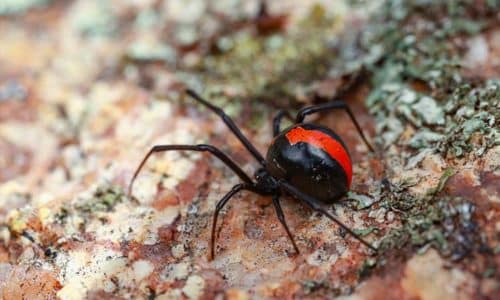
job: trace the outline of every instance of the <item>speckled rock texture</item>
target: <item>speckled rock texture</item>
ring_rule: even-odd
[[[486,0],[268,1],[264,7],[260,1],[146,0],[109,1],[87,0],[0,0],[0,299],[476,299],[500,299],[500,3]],[[203,153],[170,152],[153,156],[138,177],[130,198],[126,189],[141,159],[154,144],[212,144],[231,156],[250,175],[259,165],[217,117],[183,94],[186,87],[192,88],[224,109],[264,155],[272,138],[271,118],[280,107],[293,113],[303,106],[339,97],[348,103],[377,152],[369,153],[345,113],[331,112],[307,119],[334,129],[347,143],[353,162],[353,185],[347,196],[328,209],[357,233],[380,249],[375,255],[333,223],[288,196],[281,204],[301,252],[297,256],[277,218],[270,198],[243,192],[231,200],[219,217],[215,260],[208,260],[211,222],[216,202],[240,179],[214,157]]]

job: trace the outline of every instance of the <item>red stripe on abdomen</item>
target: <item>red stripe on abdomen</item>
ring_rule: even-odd
[[[342,166],[347,178],[347,188],[350,188],[352,177],[352,164],[348,153],[341,143],[330,136],[329,135],[318,130],[308,130],[301,127],[295,127],[286,133],[286,137],[291,145],[301,142],[307,143],[316,147],[326,152]]]

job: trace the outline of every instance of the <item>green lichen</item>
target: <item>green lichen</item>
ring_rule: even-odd
[[[349,191],[347,195],[348,200],[352,200],[355,204],[351,205],[354,209],[358,210],[365,209],[370,207],[375,203],[380,200],[378,197],[371,196],[367,195],[359,194],[352,191]]]
[[[477,225],[471,216],[474,210],[474,204],[469,200],[458,197],[453,197],[439,194],[445,183],[455,172],[451,169],[447,169],[436,187],[430,189],[427,195],[418,198],[411,195],[404,186],[392,185],[384,198],[381,202],[381,206],[398,214],[403,226],[391,230],[385,235],[380,244],[379,248],[383,251],[394,248],[409,246],[419,249],[423,253],[428,247],[432,247],[440,251],[442,255],[449,257],[453,260],[459,260],[469,253],[482,247],[485,243]]]
[[[405,145],[415,148],[432,148],[446,156],[459,157],[471,152],[479,157],[499,141],[499,118],[500,85],[497,79],[475,86],[467,82],[461,72],[461,51],[449,40],[476,34],[489,25],[488,18],[474,19],[475,1],[422,1],[418,0],[406,1],[388,0],[383,3],[382,8],[375,17],[373,22],[361,34],[361,48],[365,52],[351,59],[356,61],[356,68],[352,69],[353,63],[347,63],[335,66],[347,72],[353,72],[362,68],[370,70],[373,89],[365,101],[375,116],[380,128],[381,143],[387,146],[398,142],[405,126],[409,126],[419,131]],[[489,2],[483,9],[492,13],[499,7]],[[341,58],[348,58],[353,54],[341,52]],[[473,139],[479,133],[481,138]]]
[[[177,54],[175,49],[166,44],[163,44],[157,41],[140,41],[140,40],[131,44],[128,49],[126,53],[127,58],[138,62],[159,61],[172,64],[177,60]]]
[[[484,278],[488,278],[493,277],[496,273],[496,268],[492,266],[489,267],[484,271],[482,275]]]
[[[498,2],[490,1],[479,9],[474,1],[432,1],[412,0],[408,1],[386,0],[360,34],[358,40],[346,40],[352,44],[344,45],[339,49],[340,59],[329,73],[342,74],[368,71],[372,89],[366,99],[366,104],[376,120],[379,143],[387,147],[397,145],[402,154],[409,156],[406,168],[412,169],[429,154],[440,154],[447,160],[471,154],[478,157],[494,146],[499,144],[500,80],[489,80],[481,83],[471,82],[464,76],[461,64],[463,53],[452,41],[472,37],[493,24],[495,14],[498,10]],[[456,172],[450,168],[445,170],[438,184],[422,196],[416,196],[408,190],[413,182],[399,182],[385,183],[377,205],[393,212],[402,225],[389,231],[383,238],[379,246],[382,251],[396,248],[411,247],[422,252],[431,247],[438,249],[442,255],[457,260],[487,244],[471,216],[474,206],[471,200],[441,194],[447,180]]]
[[[95,37],[100,36],[108,36],[114,33],[117,29],[117,17],[114,15],[111,3],[104,1],[88,0],[80,3],[75,7],[72,17],[72,23],[76,30],[86,36],[91,36]]]
[[[261,100],[271,99],[275,97],[284,97],[302,93],[299,89],[307,84],[307,80],[311,80],[328,71],[324,66],[313,64],[313,60],[323,49],[320,40],[311,40],[306,44],[300,45],[300,40],[305,38],[300,31],[294,36],[284,36],[277,34],[270,37],[257,37],[247,32],[232,37],[234,47],[227,53],[222,56],[216,56],[205,60],[205,69],[214,71],[218,76],[217,83],[229,86],[233,89],[238,90],[243,95],[253,95]]]
[[[372,226],[365,229],[355,229],[353,230],[356,234],[360,236],[364,236],[368,235],[373,232],[377,232],[380,230],[376,227],[374,227]]]
[[[444,195],[442,191],[448,179],[456,173],[452,168],[448,168],[443,173],[439,181],[435,187],[429,189],[425,195],[415,196],[408,189],[415,184],[412,180],[392,183],[387,182],[382,183],[379,206],[394,213],[397,219],[401,221],[401,226],[390,229],[381,240],[378,246],[381,254],[391,249],[413,248],[419,253],[424,252],[430,247],[437,249],[444,256],[449,257],[452,261],[461,259],[471,252],[486,247],[487,244],[478,226],[472,217],[475,207],[470,200],[459,197]]]
[[[448,114],[452,116],[448,125],[444,130],[445,138],[436,145],[440,152],[459,157],[467,153],[472,152],[477,156],[481,156],[490,148],[495,145],[500,145],[500,80],[490,80],[475,88],[468,84],[464,84],[458,87],[448,98],[445,104],[445,108]],[[479,138],[471,142],[475,135]]]
[[[112,210],[116,204],[124,201],[125,196],[121,187],[115,186],[109,185],[111,186],[105,186],[99,187],[94,191],[93,196],[89,198],[76,204],[75,208],[79,211],[85,214],[93,214],[97,212],[108,212]]]
[[[358,276],[361,277],[365,277],[370,274],[370,273],[374,268],[377,264],[377,260],[372,258],[367,258],[369,259],[364,260],[362,265],[358,270]]]
[[[302,287],[303,293],[310,296],[313,294],[317,293],[324,297],[323,293],[327,294],[329,297],[341,295],[346,293],[342,293],[341,288],[333,286],[329,281],[325,280],[306,280],[301,283]],[[351,288],[349,287],[344,287],[349,289]]]
[[[94,189],[91,194],[86,194],[80,197],[78,197],[74,203],[62,206],[54,216],[55,222],[59,224],[67,224],[68,219],[75,218],[82,221],[78,226],[82,226],[92,219],[100,219],[105,220],[105,215],[113,210],[116,205],[123,202],[127,199],[121,187],[114,185],[104,184]],[[79,227],[81,230],[83,227]]]
[[[457,172],[452,168],[447,168],[443,173],[439,181],[438,185],[434,188],[430,189],[428,193],[429,194],[433,195],[434,194],[441,191],[444,187],[449,178],[455,174]]]
[[[49,0],[2,0],[0,3],[0,15],[8,15],[19,14],[23,13],[32,8],[39,7],[46,5],[51,1]]]

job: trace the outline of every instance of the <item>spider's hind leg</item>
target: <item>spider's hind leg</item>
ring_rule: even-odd
[[[336,223],[348,233],[359,241],[366,246],[377,253],[377,249],[368,242],[366,241],[339,220],[334,216],[328,212],[326,208],[316,199],[308,195],[301,192],[296,188],[290,184],[285,181],[280,181],[279,183],[282,188],[296,198],[303,201],[310,207],[314,210],[320,213]]]
[[[279,110],[273,119],[273,137],[275,137],[280,133],[281,129],[280,130],[282,119],[285,117],[289,119],[289,120],[293,122],[294,119],[288,111],[282,109],[280,110]]]
[[[324,111],[329,110],[340,109],[345,110],[351,119],[357,130],[364,142],[371,152],[375,152],[373,147],[368,141],[354,115],[349,107],[345,102],[337,100],[338,101],[333,101],[316,105],[306,107],[299,110],[296,117],[295,123],[302,123],[307,115]]]

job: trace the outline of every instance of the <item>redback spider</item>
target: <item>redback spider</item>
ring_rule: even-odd
[[[265,159],[243,134],[230,117],[220,108],[210,103],[192,90],[188,89],[186,93],[194,99],[218,115],[249,152],[260,163],[260,168],[255,172],[253,180],[228,156],[214,146],[205,144],[193,145],[157,145],[151,148],[138,167],[130,183],[128,193],[130,197],[133,184],[139,172],[147,160],[153,153],[167,151],[192,151],[209,152],[218,158],[239,176],[243,183],[237,184],[217,203],[213,217],[211,237],[210,260],[214,258],[215,231],[219,214],[222,209],[235,194],[243,190],[247,190],[265,196],[272,196],[272,201],[279,220],[283,226],[296,252],[300,252],[286,223],[280,202],[280,195],[288,194],[302,201],[316,211],[324,215],[335,222],[347,232],[369,248],[377,252],[377,249],[364,240],[326,210],[325,204],[331,204],[346,194],[350,188],[352,176],[352,165],[350,156],[344,143],[339,136],[329,129],[321,126],[303,122],[307,115],[327,110],[342,109],[347,112],[364,142],[371,152],[375,152],[364,135],[350,108],[343,101],[333,101],[300,109],[297,114],[293,125],[280,132],[280,125],[284,116],[294,121],[290,114],[281,109],[273,119],[273,138]]]

